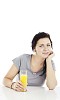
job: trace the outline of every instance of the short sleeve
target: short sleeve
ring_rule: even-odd
[[[55,65],[52,59],[51,63],[52,61],[52,66],[54,71],[56,71]]]
[[[18,57],[17,57],[12,60],[14,64],[15,64],[19,71],[21,63],[21,56],[20,56]]]

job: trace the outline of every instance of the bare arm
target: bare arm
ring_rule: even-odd
[[[17,67],[13,64],[10,69],[6,75],[3,80],[3,84],[8,87],[10,88],[12,83],[12,81],[16,75],[17,75],[18,71]]]
[[[46,69],[46,83],[48,88],[50,89],[54,89],[57,84],[56,76],[55,75],[55,71],[54,71],[52,66],[51,59],[54,55],[55,54],[51,54],[46,60],[46,66],[47,64]]]
[[[18,71],[17,67],[13,64],[12,66],[6,75],[3,80],[3,84],[7,87],[11,88],[12,85],[12,89],[13,89],[19,92],[22,91],[24,91],[24,87],[21,81],[15,82],[12,84],[12,81],[16,75],[17,75]],[[25,91],[26,91],[26,90],[25,89]]]

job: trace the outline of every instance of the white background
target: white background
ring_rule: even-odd
[[[0,84],[2,84],[2,82],[3,78],[7,72],[10,68],[12,64],[12,59],[13,59],[18,56],[25,53],[30,53],[32,52],[31,47],[31,43],[33,36],[37,33],[42,31],[47,32],[51,35],[51,38],[53,42],[53,49],[55,53],[55,57],[53,58],[55,63],[56,69],[56,75],[58,83],[58,86],[60,86],[60,12],[59,8],[60,10],[60,5],[59,0],[0,0]]]

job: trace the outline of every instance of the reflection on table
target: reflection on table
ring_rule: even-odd
[[[37,87],[33,86],[35,87],[31,86],[28,86],[27,88],[27,92],[18,92],[6,87],[2,86],[0,88],[0,97],[1,99],[0,100],[32,100],[30,99],[37,100],[59,100],[60,96],[59,98],[58,90],[59,92],[60,90],[58,87],[56,90],[50,90],[46,89],[43,87]]]

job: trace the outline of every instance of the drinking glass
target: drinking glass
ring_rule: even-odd
[[[24,91],[26,91],[27,87],[27,70],[20,70],[20,80],[22,83],[24,87]]]

